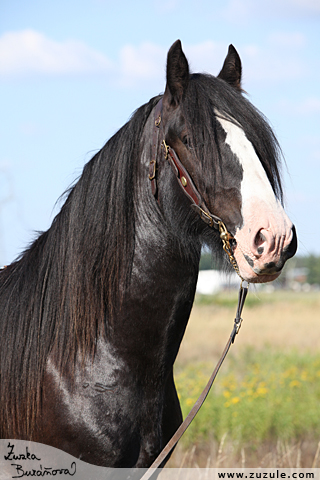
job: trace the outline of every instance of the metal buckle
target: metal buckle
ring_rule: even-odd
[[[158,114],[160,115],[156,118],[155,123],[155,125],[158,129],[161,123],[161,113]]]
[[[238,265],[234,256],[232,250],[230,243],[230,241],[234,238],[228,231],[225,225],[221,220],[219,223],[219,229],[220,237],[222,241],[224,250],[227,254],[229,258],[229,260],[232,266],[240,278],[242,281],[243,279],[240,273]]]
[[[156,160],[152,160],[151,162],[150,160],[149,169],[149,180],[153,180],[156,176]],[[153,164],[153,169],[151,173],[150,172],[150,166],[152,166]]]
[[[165,149],[165,157],[166,161],[168,159],[169,151],[170,148],[166,143],[164,139],[161,145],[161,147],[164,147]]]
[[[200,207],[199,208],[199,214],[202,220],[206,223],[211,227],[213,227],[214,223],[212,217]]]

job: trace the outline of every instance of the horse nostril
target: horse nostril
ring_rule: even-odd
[[[294,256],[297,250],[297,246],[298,244],[296,230],[294,225],[293,224],[292,231],[292,239],[290,243],[284,250],[284,256],[286,260]]]
[[[266,237],[259,231],[256,236],[254,241],[255,245],[257,248],[257,253],[258,255],[262,255],[264,251],[264,246],[262,246],[266,241]]]

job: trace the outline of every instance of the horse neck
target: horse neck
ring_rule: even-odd
[[[130,290],[118,322],[119,336],[126,330],[133,353],[139,344],[139,358],[143,364],[148,363],[154,368],[154,362],[168,366],[172,365],[176,357],[189,317],[195,294],[201,246],[199,241],[188,230],[189,203],[181,216],[177,214],[177,200],[174,193],[176,182],[168,162],[159,161],[158,201],[152,194],[150,181],[148,177],[148,169],[152,152],[152,128],[153,120],[152,113],[144,131],[142,153],[138,163],[136,187],[134,193],[136,214],[135,227],[135,245]],[[158,148],[158,155],[162,152]]]

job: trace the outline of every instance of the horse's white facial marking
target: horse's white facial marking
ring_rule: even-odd
[[[243,220],[243,226],[237,228],[235,236],[237,243],[235,254],[242,276],[250,281],[266,281],[265,276],[270,278],[270,274],[264,275],[265,265],[278,263],[284,248],[289,244],[292,238],[292,223],[285,213],[281,204],[275,195],[266,173],[251,143],[247,138],[243,129],[239,126],[219,116],[216,117],[226,134],[225,142],[242,166],[243,176],[241,183],[241,199],[242,203],[241,212]]]
[[[251,143],[247,138],[242,128],[222,118],[217,117],[219,122],[227,134],[225,142],[229,145],[231,150],[237,157],[243,169],[243,179],[241,185],[241,190],[243,214],[248,202],[252,202],[253,197],[261,198],[263,197],[264,202],[275,207],[279,202],[276,198],[265,171]],[[282,209],[281,204],[279,209]]]

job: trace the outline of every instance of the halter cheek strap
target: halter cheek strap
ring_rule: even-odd
[[[149,165],[149,174],[148,176],[151,183],[152,194],[157,198],[157,163],[156,158],[158,142],[159,133],[161,121],[162,105],[162,99],[157,104],[155,108],[155,116],[153,132],[152,145],[152,158]]]
[[[191,208],[197,212],[206,224],[219,230],[220,237],[222,241],[224,250],[227,254],[230,262],[236,272],[242,280],[237,263],[235,259],[230,241],[236,242],[234,238],[228,231],[222,219],[217,216],[212,214],[209,210],[201,196],[188,172],[180,160],[173,148],[166,144],[164,139],[161,144],[165,152],[165,159],[168,160],[182,190],[191,202]],[[158,194],[157,183],[157,162],[156,158],[160,127],[161,126],[162,98],[157,104],[155,108],[155,115],[152,144],[152,158],[149,165],[149,178],[153,195],[157,198]]]
[[[190,176],[185,168],[179,159],[175,151],[171,147],[166,144],[164,139],[162,143],[165,149],[165,157],[169,162],[177,178],[179,184],[185,194],[192,202],[191,207],[194,210],[198,213],[203,221],[212,227],[219,228],[219,222],[221,222],[220,218],[210,213],[210,212],[197,189],[194,184]]]

